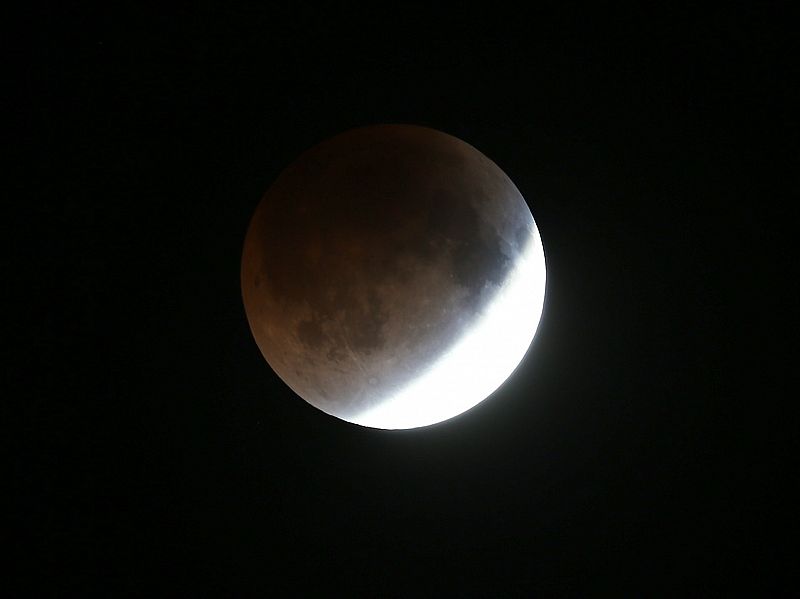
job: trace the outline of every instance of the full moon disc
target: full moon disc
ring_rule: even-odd
[[[241,268],[243,302],[253,336],[266,361],[292,390],[318,409],[351,423],[383,429],[406,429],[438,423],[470,409],[495,391],[519,364],[534,338],[542,312],[545,288],[545,261],[540,235],[524,198],[503,171],[474,147],[445,133],[418,126],[384,125],[349,130],[306,151],[280,175],[256,208],[245,238]]]

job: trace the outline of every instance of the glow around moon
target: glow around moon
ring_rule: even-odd
[[[359,425],[384,429],[407,429],[439,423],[470,409],[495,391],[519,365],[535,335],[542,312],[546,279],[544,253],[539,233],[522,195],[501,169],[472,146],[444,133],[417,126],[386,125],[352,130],[320,144],[301,156],[283,172],[259,204],[248,228],[242,258],[242,294],[248,320],[259,350],[279,377],[308,403],[331,415]]]

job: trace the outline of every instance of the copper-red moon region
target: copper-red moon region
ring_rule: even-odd
[[[246,234],[240,270],[244,307],[255,340],[268,364],[290,388],[314,407],[344,420],[376,428],[412,428],[446,420],[474,406],[495,390],[518,365],[532,341],[541,316],[545,282],[544,253],[537,228],[523,196],[500,168],[475,148],[450,135],[424,127],[405,125],[383,125],[349,130],[306,151],[279,176],[258,205]]]

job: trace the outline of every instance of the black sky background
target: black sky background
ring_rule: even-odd
[[[797,190],[796,115],[788,94],[796,74],[777,10],[758,8],[699,13],[690,9],[499,12],[495,7],[439,13],[387,7],[346,11],[204,2],[163,8],[31,7],[10,47],[12,179],[15,213],[8,222],[12,281],[5,293],[25,306],[8,314],[7,333],[16,361],[8,368],[13,400],[11,456],[12,521],[23,531],[10,579],[32,593],[44,584],[63,593],[309,596],[596,596],[607,592],[679,596],[724,594],[736,589],[785,590],[783,560],[790,556],[788,487],[796,466],[780,380],[790,375],[794,352],[781,351],[778,338],[793,322],[781,315],[796,295],[774,292],[774,279],[788,276],[788,200]],[[379,432],[334,420],[301,401],[267,367],[249,333],[239,293],[239,256],[249,216],[273,179],[303,150],[348,128],[375,123],[417,123],[442,130],[473,144],[505,170],[526,198],[543,237],[548,269],[546,305],[535,343],[518,370],[491,399],[452,421],[416,431]]]

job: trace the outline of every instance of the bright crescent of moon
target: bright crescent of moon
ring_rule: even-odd
[[[475,406],[499,388],[519,365],[532,342],[539,324],[543,308],[546,277],[544,254],[539,234],[533,225],[535,231],[518,263],[483,317],[458,340],[452,349],[406,387],[380,405],[355,416],[351,422],[365,426],[384,429],[408,429],[439,423],[459,415]]]

